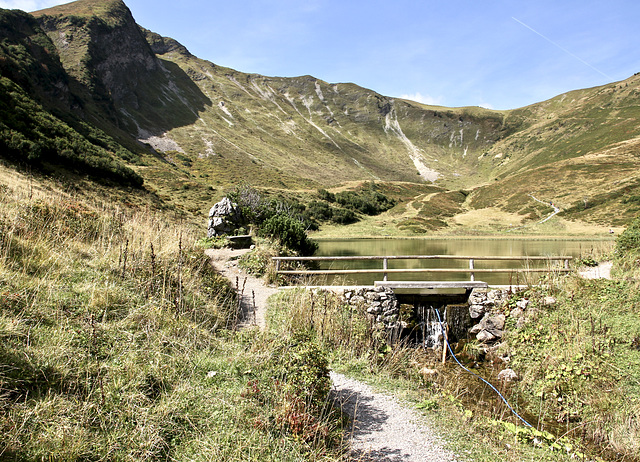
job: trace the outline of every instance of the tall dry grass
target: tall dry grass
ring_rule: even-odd
[[[252,381],[271,382],[276,362],[264,361],[271,353],[274,340],[254,331],[234,332],[238,297],[228,282],[215,273],[200,248],[194,245],[203,232],[167,214],[56,190],[56,185],[14,174],[0,188],[0,460],[283,460],[329,460],[339,458],[338,430],[331,424],[337,417],[317,421],[318,435],[326,434],[328,438],[302,439],[290,425],[325,411],[303,407],[292,409],[286,405],[296,401],[295,394],[281,395],[275,389],[264,403],[246,394]],[[279,418],[280,425],[260,424]],[[283,380],[292,375],[280,367]]]

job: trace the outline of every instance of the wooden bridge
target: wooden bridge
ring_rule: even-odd
[[[542,273],[559,272],[564,273],[572,271],[569,264],[573,257],[568,256],[467,256],[445,255],[406,255],[402,256],[328,256],[306,257],[272,257],[276,265],[276,273],[284,275],[310,276],[325,275],[335,275],[382,274],[383,280],[376,283],[388,286],[392,283],[397,285],[402,281],[388,281],[390,274],[399,275],[414,273],[427,273],[438,274],[465,273],[469,274],[469,282],[474,282],[476,274],[497,273]],[[283,263],[308,262],[342,262],[349,261],[378,261],[382,264],[379,268],[347,269],[291,269],[289,264],[287,269],[283,269]],[[399,260],[460,260],[468,262],[466,267],[425,267],[403,268],[389,268],[389,262]],[[522,262],[521,268],[476,268],[476,261],[503,261]],[[405,281],[405,285],[415,285],[420,282],[424,285],[433,284],[437,281]],[[445,288],[448,283],[452,287],[462,281],[439,281],[440,288]],[[540,265],[541,261],[548,263],[543,267],[531,267],[530,264]]]

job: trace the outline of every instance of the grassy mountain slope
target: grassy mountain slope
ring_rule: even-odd
[[[191,79],[177,68],[158,59],[153,52],[125,4],[120,1],[85,0],[33,13],[57,49],[66,72],[76,84],[75,90],[92,121],[118,133],[123,132],[129,137],[143,134],[147,131],[168,129],[177,125],[193,124],[198,118],[197,114],[209,101],[198,89]]]
[[[288,190],[307,190],[365,181],[425,183],[465,192],[463,201],[438,213],[442,205],[426,196],[407,209],[402,223],[408,231],[425,231],[454,222],[456,215],[477,210],[499,210],[533,220],[531,195],[559,204],[568,219],[588,220],[609,225],[626,222],[635,212],[635,155],[640,128],[637,122],[640,78],[636,75],[623,82],[568,93],[538,104],[510,111],[493,111],[480,108],[443,108],[387,97],[353,84],[331,84],[309,76],[286,78],[246,74],[199,59],[174,40],[139,27],[122,0],[83,0],[30,14],[3,11],[2,46],[0,50],[0,71],[41,107],[71,127],[92,144],[97,132],[106,156],[144,178],[145,187],[169,203],[200,216],[225,190],[245,181],[260,187]]]
[[[551,201],[564,210],[565,217],[620,226],[637,215],[640,178],[638,171],[640,156],[640,76],[635,75],[625,81],[590,89],[574,91],[541,103],[512,111],[505,118],[505,128],[513,133],[493,146],[484,156],[495,179],[492,183],[480,188],[471,196],[470,205],[474,208],[498,206],[508,211],[523,213],[532,205],[531,194],[545,201]]]
[[[496,174],[504,176],[542,165],[601,151],[620,141],[640,137],[640,124],[637,119],[640,114],[640,75],[635,75],[624,81],[594,88],[574,91],[561,95],[544,102],[512,111],[508,115],[505,121],[506,128],[514,131],[514,135],[494,145],[487,155],[496,159],[497,163],[495,170]]]
[[[477,151],[486,147],[497,138],[501,117],[490,120],[475,117],[463,111],[429,111],[407,102],[393,100],[352,84],[329,84],[309,76],[282,78],[243,74],[193,57],[180,48],[167,50],[160,47],[157,51],[162,59],[174,62],[193,78],[214,104],[200,115],[199,122],[190,126],[174,128],[167,136],[176,142],[183,154],[209,173],[220,175],[224,170],[232,181],[249,173],[261,183],[291,187],[303,185],[327,185],[353,180],[421,181],[445,175],[453,175],[456,169],[466,168],[463,156],[465,149]],[[237,163],[243,167],[240,172],[229,169],[229,162]],[[459,138],[466,130],[471,141],[465,144]],[[157,36],[147,34],[153,41]]]
[[[499,137],[502,115],[488,112],[478,115],[472,110],[430,109],[414,103],[391,99],[352,84],[332,85],[309,76],[293,78],[270,78],[233,71],[196,58],[177,42],[139,28],[122,1],[85,0],[34,13],[58,49],[66,70],[88,88],[112,102],[109,113],[116,125],[164,152],[178,152],[211,173],[230,172],[230,182],[254,172],[260,182],[296,186],[303,182],[328,185],[337,181],[378,179],[413,181],[431,180],[467,170],[466,155],[485,150]],[[228,168],[230,163],[238,165],[233,169]],[[114,43],[127,45],[114,47]]]
[[[0,10],[0,151],[3,157],[40,168],[47,166],[55,168],[61,165],[76,171],[81,171],[100,178],[107,178],[119,183],[140,186],[144,180],[122,161],[133,161],[135,156],[100,130],[70,115],[76,105],[76,98],[70,90],[70,81],[57,56],[55,47],[42,31],[33,17],[19,11]]]

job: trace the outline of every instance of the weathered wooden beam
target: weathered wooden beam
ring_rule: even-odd
[[[482,281],[375,281],[373,286],[380,287],[384,287],[392,289],[453,289],[457,288],[464,289],[487,288],[488,284]]]
[[[570,261],[574,258],[570,256],[468,256],[446,255],[409,255],[403,256],[392,255],[388,256],[326,256],[304,257],[272,257],[272,260],[289,261],[319,261],[362,260],[404,260],[427,260],[438,259],[467,260],[471,259],[478,260],[496,260],[519,261],[540,261],[549,260],[556,261],[560,260],[565,261]]]
[[[340,274],[362,274],[400,273],[469,273],[472,271],[468,268],[416,268],[394,269],[363,269],[341,270],[280,270],[277,274],[304,275],[317,275]],[[503,273],[520,272],[533,273],[538,272],[542,273],[551,272],[571,272],[571,269],[561,268],[516,268],[494,269],[482,269],[474,268],[473,273]]]

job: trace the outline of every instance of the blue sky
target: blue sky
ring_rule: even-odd
[[[497,109],[510,109],[542,101],[570,90],[591,87],[627,78],[640,70],[640,2],[636,0],[537,0],[438,0],[352,0],[244,0],[240,2],[193,0],[125,0],[137,22],[144,27],[179,41],[197,56],[236,70],[272,76],[293,76],[309,74],[328,82],[352,82],[388,96],[405,97],[427,103],[448,106],[482,106]],[[51,0],[0,0],[0,7],[31,11],[67,2]]]

